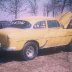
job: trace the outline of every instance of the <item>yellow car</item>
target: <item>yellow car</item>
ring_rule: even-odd
[[[63,22],[66,21],[62,19],[61,20],[57,19],[59,20],[53,18],[41,17],[29,17],[27,18],[16,20],[16,22],[18,21],[18,23],[15,23],[11,27],[0,29],[0,46],[1,46],[0,50],[15,51],[20,51],[20,56],[21,54],[22,59],[29,60],[33,59],[37,56],[38,52],[38,50],[42,48],[46,48],[60,46],[67,45],[71,43],[72,41],[72,31],[71,27],[72,23],[62,24],[62,21],[63,20]],[[27,28],[24,28],[26,24],[28,24]],[[69,16],[68,16],[66,17],[70,17],[69,21],[70,19],[71,21],[71,17]],[[69,26],[68,28],[66,27]],[[68,22],[68,18],[67,20]],[[16,24],[18,25],[15,25]]]

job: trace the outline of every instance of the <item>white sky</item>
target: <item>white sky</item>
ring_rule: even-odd
[[[0,20],[12,20],[14,16],[9,14],[6,12],[0,11]],[[39,5],[38,14],[40,16],[44,15],[43,14],[42,12],[43,10],[43,3],[47,3],[47,1],[50,3],[50,0],[43,0],[39,0],[38,5]],[[21,17],[30,16],[30,12],[29,14],[26,10],[26,12],[23,11],[19,13],[18,16],[19,17]],[[24,7],[23,5],[22,9]]]
[[[38,5],[38,14],[36,15],[41,16],[43,15],[43,4],[49,3],[50,5],[51,1],[52,0],[39,0]],[[0,20],[13,20],[14,19],[14,15],[11,15],[6,12],[0,11]],[[31,14],[29,12],[28,14],[29,8],[25,11],[23,11],[18,14],[18,18],[21,18],[27,16],[31,16]],[[52,13],[49,13],[49,16],[52,17]],[[24,7],[26,6],[22,6],[22,10]],[[24,3],[24,5],[25,5],[25,4]]]

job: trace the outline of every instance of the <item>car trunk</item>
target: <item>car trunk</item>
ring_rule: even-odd
[[[4,29],[0,29],[0,42],[2,47],[7,47],[5,48],[9,47],[9,42],[10,44],[9,40],[9,38],[10,40],[9,35],[19,32],[19,29],[11,28],[2,28]]]
[[[2,33],[0,33],[0,39],[1,47],[8,47],[9,45],[9,41],[8,36]]]

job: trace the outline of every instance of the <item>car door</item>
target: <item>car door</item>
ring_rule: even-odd
[[[47,40],[46,35],[47,31],[46,26],[46,20],[43,20],[36,22],[33,27],[35,31],[34,30],[35,35],[35,39],[36,37],[39,43],[39,46],[42,48],[46,47]]]
[[[67,40],[66,35],[66,29],[63,29],[59,23],[57,22],[59,21],[53,20],[48,20],[47,22],[48,30],[47,28],[47,33],[46,37],[48,41],[47,44],[48,47],[53,47],[63,45],[67,44],[66,43],[66,38]]]

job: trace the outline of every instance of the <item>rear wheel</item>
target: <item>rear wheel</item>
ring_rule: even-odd
[[[34,42],[27,42],[24,46],[21,52],[20,53],[22,59],[27,60],[31,60],[35,58],[37,56],[38,52],[38,45]]]
[[[68,47],[70,52],[71,50],[72,52],[72,42],[71,42]]]
[[[72,41],[71,43],[65,46],[65,50],[68,51],[72,51]]]

